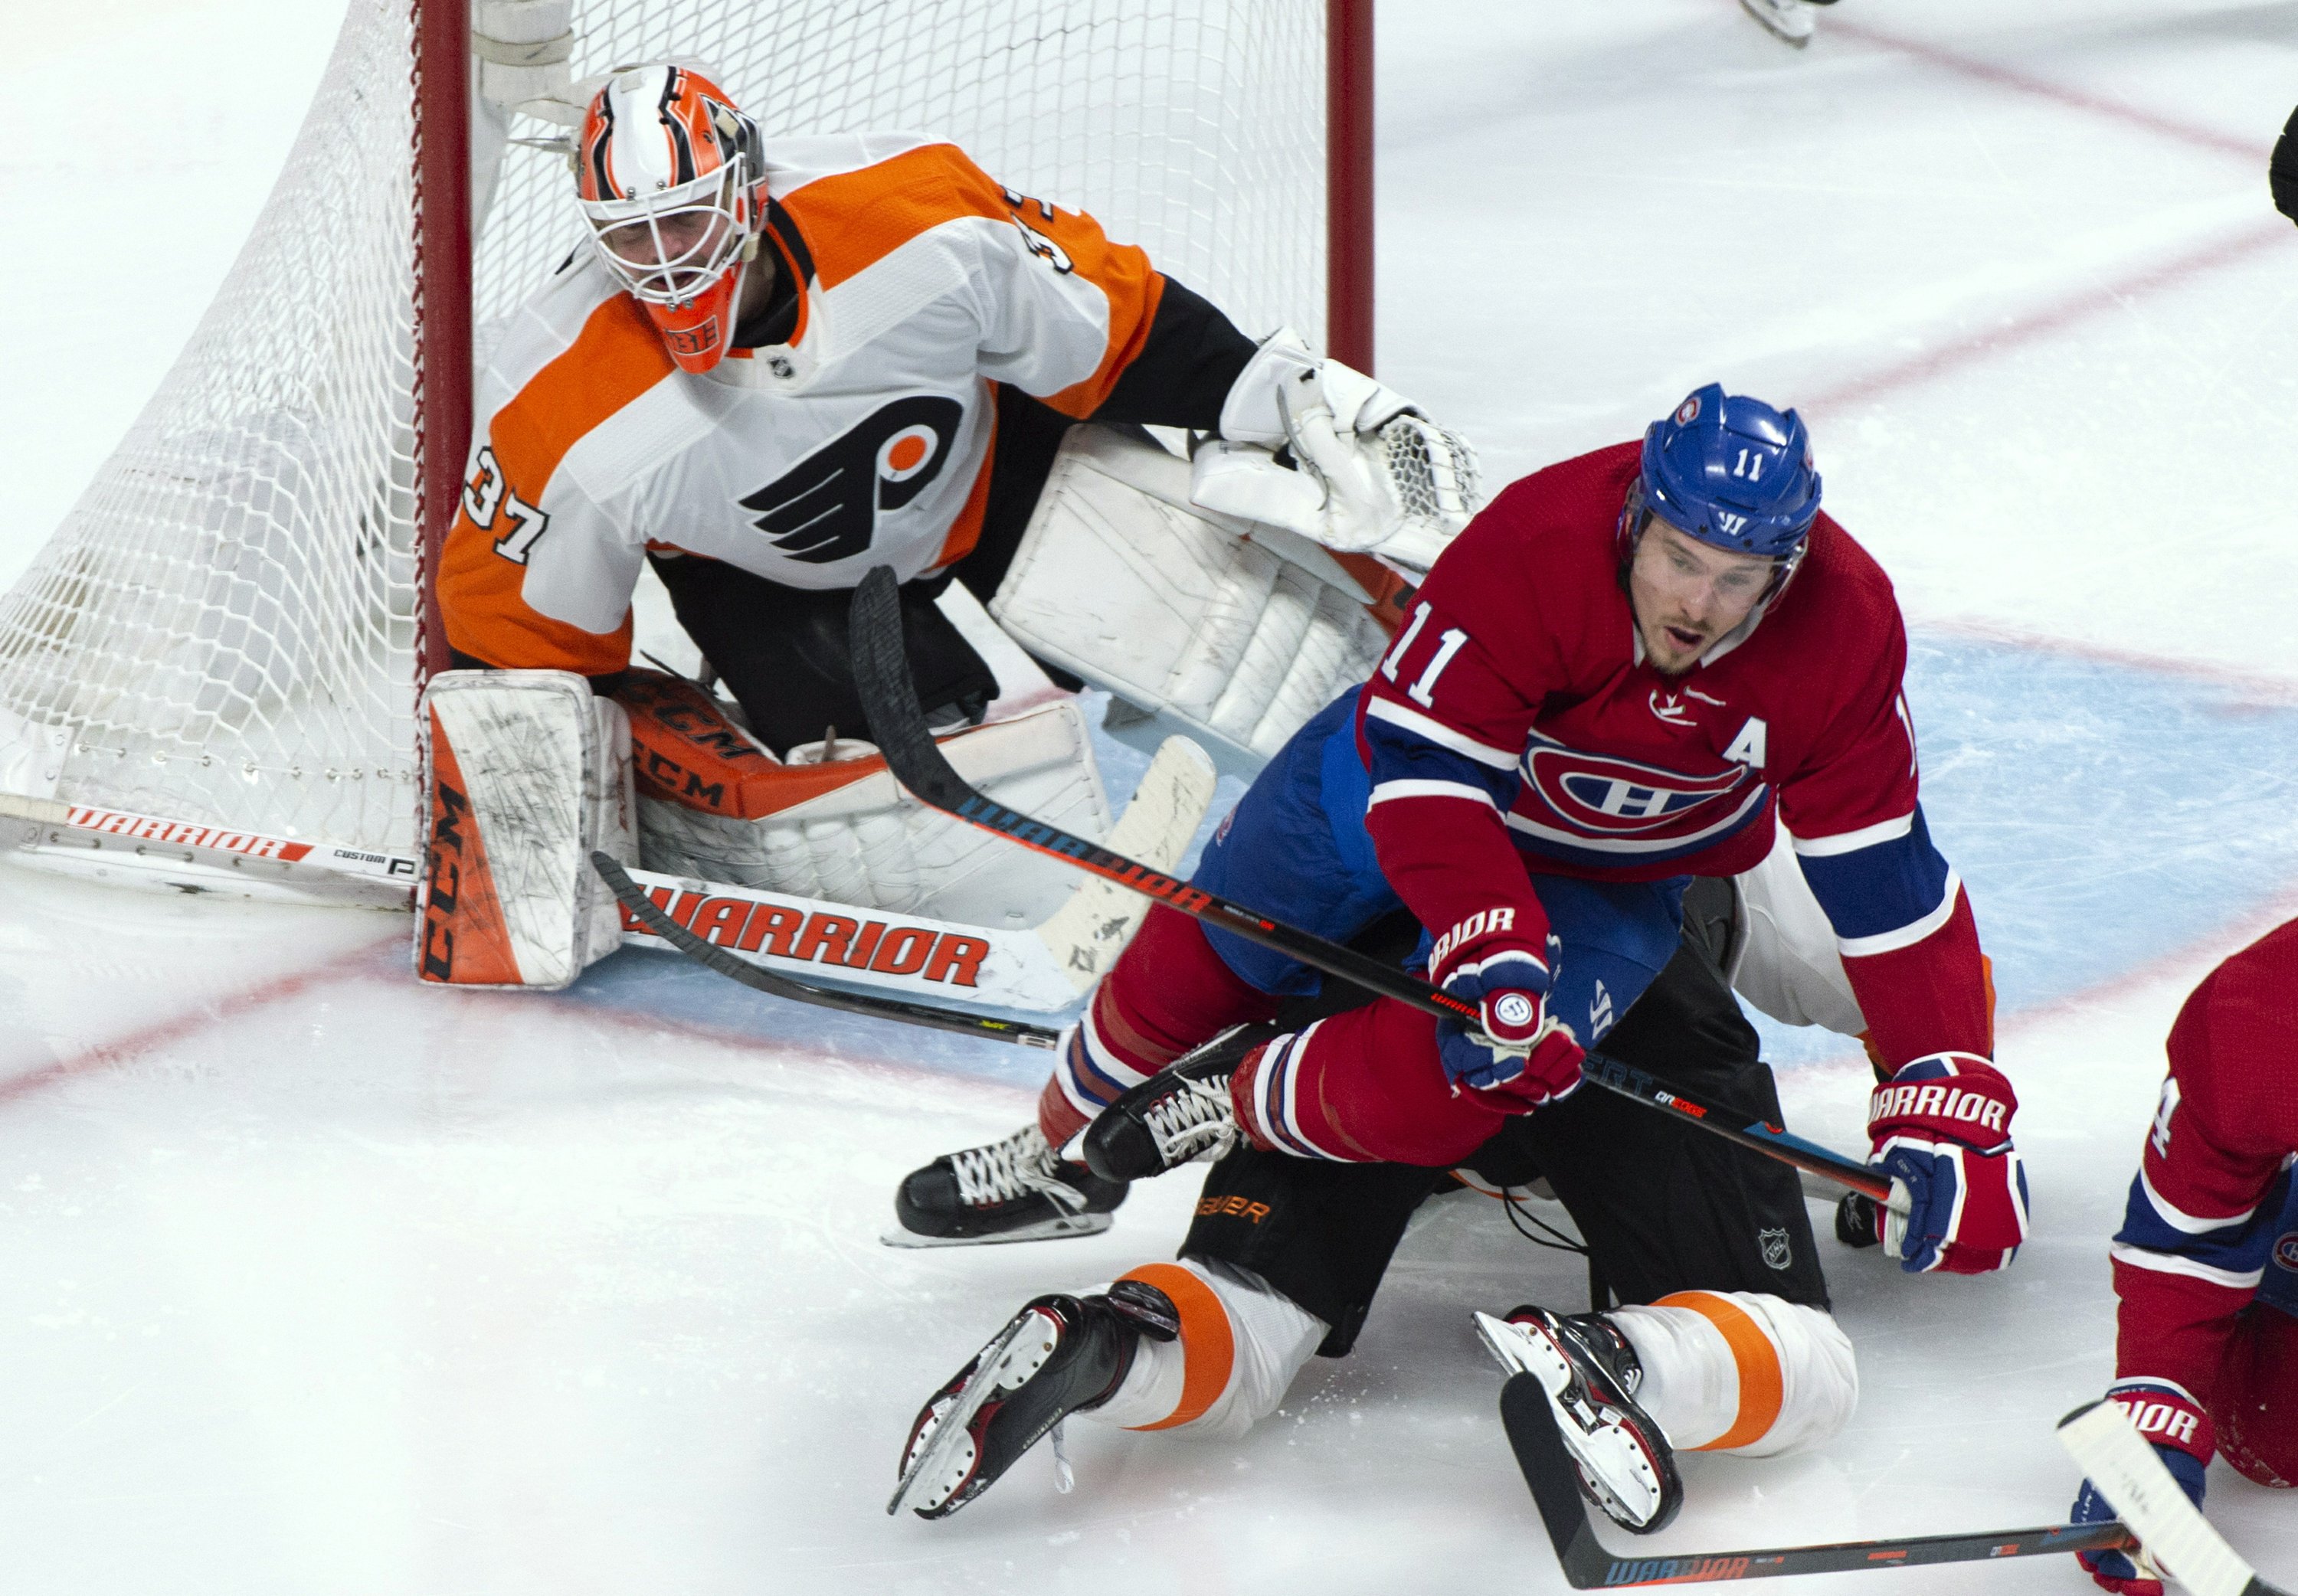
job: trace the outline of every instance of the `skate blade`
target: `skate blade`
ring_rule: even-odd
[[[1525,1333],[1507,1321],[1479,1311],[1474,1313],[1476,1327],[1487,1349],[1508,1374],[1525,1373],[1533,1375],[1552,1399],[1570,1384],[1572,1370],[1542,1336]]]
[[[897,1514],[918,1481],[935,1476],[966,1438],[968,1426],[996,1389],[996,1373],[1007,1352],[1029,1327],[1031,1315],[1025,1311],[1010,1323],[979,1356],[976,1377],[953,1404],[908,1468],[904,1471],[885,1510],[889,1517]]]
[[[1082,1236],[1099,1234],[1110,1228],[1114,1217],[1105,1212],[1059,1217],[1001,1233],[971,1236],[929,1236],[897,1228],[880,1234],[880,1244],[889,1247],[909,1249],[971,1246]]]

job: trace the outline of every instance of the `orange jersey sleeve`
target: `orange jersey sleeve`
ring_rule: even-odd
[[[449,643],[459,652],[503,668],[563,669],[594,676],[619,671],[628,665],[632,631],[628,600],[644,551],[629,546],[559,469],[567,454],[583,438],[674,370],[658,335],[634,302],[618,292],[592,309],[569,347],[535,371],[484,421],[474,441],[461,504],[440,557],[435,583]]]

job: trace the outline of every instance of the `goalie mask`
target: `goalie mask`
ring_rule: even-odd
[[[708,78],[690,67],[658,62],[617,71],[591,101],[576,147],[578,199],[599,260],[647,312],[681,369],[704,373],[718,364],[728,345],[745,266],[755,254],[766,196],[757,128]]]

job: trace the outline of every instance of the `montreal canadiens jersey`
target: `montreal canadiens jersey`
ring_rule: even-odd
[[[1616,525],[1640,462],[1640,444],[1624,443],[1551,467],[1507,488],[1439,558],[1360,702],[1359,733],[1373,782],[1367,822],[1387,878],[1434,935],[1506,906],[1536,952],[1548,923],[1531,889],[1532,873],[1632,881],[1742,872],[1764,859],[1783,819],[1813,893],[1829,916],[1878,1052],[1894,1066],[1941,1048],[1991,1052],[1991,1019],[1974,925],[1957,876],[1931,843],[1921,808],[1913,725],[1902,690],[1906,641],[1891,585],[1872,558],[1828,516],[1817,518],[1801,566],[1783,592],[1680,676],[1663,676],[1645,659],[1619,568]]]
[[[2170,1068],[2129,1194],[2124,1224],[2111,1247],[2118,1312],[2117,1377],[2174,1380],[2206,1406],[2212,1402],[2223,1352],[2238,1314],[2251,1304],[2269,1268],[2286,1281],[2298,1267],[2298,1231],[2287,1228],[2292,1157],[2298,1153],[2298,922],[2294,921],[2233,955],[2207,976],[2182,1007],[2167,1042]]]
[[[1165,285],[1140,249],[1110,243],[1092,219],[1004,191],[952,145],[896,134],[767,141],[765,152],[772,204],[763,247],[801,294],[787,343],[735,351],[707,375],[679,372],[643,311],[584,249],[517,311],[478,379],[476,430],[462,506],[440,562],[439,593],[450,644],[487,665],[610,674],[629,664],[631,596],[649,548],[707,556],[792,588],[844,589],[881,563],[905,581],[949,565],[971,550],[980,528],[994,442],[994,384],[1010,383],[1072,417],[1093,413],[1146,337]]]

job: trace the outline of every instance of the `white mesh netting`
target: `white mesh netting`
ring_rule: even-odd
[[[403,854],[416,841],[413,117],[409,0],[355,0],[293,153],[227,280],[161,389],[27,575],[0,601],[0,786],[77,802]],[[1318,337],[1323,308],[1323,0],[624,0],[575,7],[575,76],[671,54],[702,58],[771,134],[905,128],[952,137],[1009,186],[1090,211],[1257,335],[1287,320]],[[480,230],[474,294],[477,344],[580,238],[562,158],[511,147]],[[520,116],[513,136],[557,131]]]

